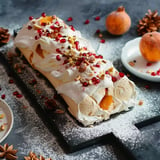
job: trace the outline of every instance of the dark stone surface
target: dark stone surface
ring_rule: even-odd
[[[132,75],[130,78],[136,83],[138,92],[139,93],[138,98],[144,100],[144,105],[135,107],[130,111],[126,113],[118,115],[112,117],[112,119],[99,125],[94,128],[88,129],[81,127],[73,126],[69,129],[68,124],[72,123],[77,125],[75,121],[68,114],[69,120],[58,125],[65,128],[61,130],[63,137],[67,137],[67,140],[65,139],[69,145],[76,145],[87,140],[87,145],[82,143],[79,151],[72,153],[65,152],[67,147],[64,142],[56,131],[56,128],[49,123],[48,116],[47,118],[42,114],[44,110],[41,111],[37,106],[41,102],[32,101],[39,98],[32,98],[32,88],[21,86],[26,83],[21,82],[14,76],[11,77],[6,74],[12,71],[10,69],[1,56],[0,71],[0,86],[2,89],[0,95],[6,94],[6,101],[12,108],[14,115],[14,125],[12,131],[2,144],[6,143],[13,144],[19,150],[18,155],[20,160],[25,155],[31,150],[46,157],[50,157],[57,160],[66,159],[77,159],[81,160],[96,159],[126,160],[130,159],[151,160],[158,160],[160,156],[160,129],[159,125],[160,107],[160,91],[159,93],[160,83],[153,83],[142,80]],[[122,65],[120,59],[121,49],[127,41],[137,37],[136,28],[139,19],[144,16],[148,9],[154,10],[159,9],[160,3],[158,0],[149,1],[149,0],[142,1],[112,0],[107,1],[105,0],[98,1],[94,0],[83,0],[79,1],[69,0],[41,0],[37,1],[25,0],[1,0],[0,5],[0,24],[1,26],[9,29],[12,34],[14,29],[19,28],[28,21],[28,17],[31,16],[38,17],[43,11],[51,15],[55,14],[59,17],[65,20],[72,15],[73,19],[73,22],[66,22],[69,24],[73,24],[75,28],[81,31],[83,36],[89,39],[96,50],[100,47],[99,38],[95,37],[95,32],[98,28],[102,30],[106,43],[106,53],[105,57],[113,62],[117,69],[126,73],[129,73]],[[117,37],[109,35],[106,31],[104,22],[107,14],[115,9],[120,5],[124,5],[132,20],[132,25],[128,33],[122,36]],[[52,97],[52,88],[45,80],[40,78],[42,87],[46,88],[45,93]],[[20,99],[15,98],[12,94],[16,89],[23,93],[24,97]],[[8,84],[8,79],[15,77],[15,84]],[[101,16],[101,21],[94,21],[94,17]],[[90,19],[90,23],[88,25],[84,25],[85,19]],[[105,132],[107,135],[105,136],[102,128],[106,125],[107,128]],[[30,71],[29,75],[35,77],[33,70],[29,70]],[[145,85],[152,86],[149,90],[145,89]],[[100,136],[102,135],[101,139],[95,139],[96,135]],[[88,144],[88,138],[90,141],[93,137],[94,141]],[[28,106],[25,110],[24,106]]]

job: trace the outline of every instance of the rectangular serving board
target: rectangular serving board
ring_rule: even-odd
[[[5,46],[0,48],[0,58],[5,64],[9,69],[17,80],[17,84],[21,87],[26,96],[31,98],[36,105],[36,109],[41,110],[42,115],[50,124],[51,129],[58,131],[58,136],[61,137],[66,145],[69,152],[73,152],[95,144],[103,142],[105,140],[109,142],[116,139],[133,154],[137,160],[140,154],[145,154],[144,159],[148,158],[147,154],[149,149],[151,155],[156,158],[160,155],[160,153],[156,152],[153,147],[149,147],[150,143],[149,141],[144,141],[141,135],[139,128],[154,122],[160,120],[160,93],[158,87],[160,88],[160,85],[157,83],[153,83],[147,82],[147,84],[152,85],[152,88],[148,91],[145,89],[143,81],[132,76],[130,78],[136,83],[137,87],[137,100],[143,100],[145,105],[139,106],[140,105],[134,106],[129,111],[120,113],[112,116],[109,120],[87,127],[82,126],[68,111],[67,108],[68,107],[62,98],[58,95],[53,87],[45,77],[31,67],[21,55],[13,49],[13,44],[9,43],[9,44]],[[117,64],[119,70],[126,72],[122,65],[120,61],[115,62],[115,66]]]

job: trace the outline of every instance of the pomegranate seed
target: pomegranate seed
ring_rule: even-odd
[[[160,69],[156,71],[158,72],[155,74],[160,75]]]
[[[57,21],[54,23],[59,26],[61,24]]]
[[[102,55],[98,55],[98,58],[103,59],[103,56]]]
[[[96,21],[100,20],[100,16],[98,16],[96,17],[95,18]]]
[[[13,94],[14,95],[18,95],[19,94],[18,91],[14,91]]]
[[[98,79],[96,79],[96,84],[100,83],[100,80]]]
[[[52,35],[49,33],[47,33],[47,37],[50,37]]]
[[[75,41],[76,49],[79,50],[79,41]]]
[[[1,98],[4,99],[6,99],[4,98],[6,97],[4,93],[2,96],[1,94]]]
[[[62,39],[61,38],[60,43],[65,43],[66,41],[66,39]]]
[[[100,66],[100,64],[97,64],[94,66],[99,68]]]
[[[100,29],[97,29],[96,32],[97,34],[101,32]]]
[[[122,77],[124,77],[125,74],[121,72],[119,72],[119,76]]]
[[[83,82],[83,86],[86,87],[88,86],[88,83],[87,82]]]
[[[42,29],[38,29],[37,32],[40,34],[42,34]]]
[[[117,81],[117,78],[116,77],[112,77],[112,81],[115,82]]]
[[[84,50],[87,50],[87,47],[83,47]]]
[[[28,30],[31,30],[32,28],[32,26],[28,26]]]
[[[78,61],[74,64],[77,66],[80,66],[81,62],[82,61]]]
[[[57,55],[56,57],[57,61],[60,61],[61,59],[60,55]]]
[[[105,41],[106,40],[102,39],[101,38],[100,43],[105,43]]]
[[[58,34],[58,38],[61,38],[63,36],[60,34]]]
[[[59,37],[56,37],[55,40],[58,41],[59,41]]]
[[[68,63],[68,59],[64,60],[63,64],[67,64]]]
[[[15,96],[18,98],[20,98],[24,96],[20,94],[19,94]]]
[[[14,82],[11,78],[9,81],[10,84],[14,83]]]
[[[151,72],[152,77],[153,76],[156,76],[156,73],[155,72]]]
[[[42,34],[42,30],[40,29],[39,29],[38,28],[37,33],[38,31],[40,38]]]
[[[105,74],[109,74],[108,70],[107,72],[106,70]]]
[[[46,26],[46,23],[41,23],[41,26]]]
[[[36,79],[34,79],[30,81],[29,80],[29,84],[33,85],[37,84],[37,83]]]
[[[82,56],[87,56],[86,53],[83,53]]]
[[[47,98],[45,102],[45,104],[48,110],[49,109],[51,110],[55,108],[56,104],[55,100],[53,99],[49,99]]]
[[[88,18],[84,23],[85,24],[89,24],[90,22]]]
[[[70,25],[71,30],[75,31],[75,27],[74,29],[73,25]]]
[[[61,53],[61,51],[58,47],[56,50],[56,52]]]
[[[73,18],[72,17],[68,17],[67,21],[69,22],[73,20]]]
[[[97,79],[98,78],[94,77],[92,79],[93,84],[95,84]]]
[[[35,40],[38,40],[40,38],[37,36],[35,36]]]
[[[33,16],[31,16],[30,15],[29,20],[33,20]]]
[[[28,108],[28,106],[23,106],[24,109]]]
[[[50,29],[53,29],[54,31],[55,27],[53,24],[51,27],[50,25]]]
[[[46,17],[46,13],[44,11],[41,15],[42,17]]]
[[[149,85],[145,85],[145,88],[148,89],[151,87]]]
[[[151,66],[153,64],[151,62],[147,62],[146,66]]]

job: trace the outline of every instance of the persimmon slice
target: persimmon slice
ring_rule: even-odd
[[[47,16],[40,19],[40,24],[50,24],[52,22],[53,18],[52,16]]]
[[[110,105],[113,103],[113,97],[110,95],[105,95],[101,101],[99,105],[100,105],[100,107],[104,110],[108,110]]]

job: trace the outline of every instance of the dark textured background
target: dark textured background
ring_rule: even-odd
[[[43,155],[46,157],[50,157],[57,160],[65,159],[66,160],[87,160],[98,159],[103,160],[107,159],[116,160],[141,159],[148,160],[158,160],[160,153],[160,129],[159,125],[160,101],[160,83],[152,83],[142,80],[131,75],[131,79],[135,82],[141,95],[140,97],[145,99],[144,107],[150,107],[150,113],[143,112],[141,120],[143,116],[152,115],[152,118],[136,125],[140,129],[135,131],[141,137],[134,137],[133,132],[127,131],[127,127],[122,129],[127,134],[125,135],[116,134],[116,138],[114,135],[110,135],[98,144],[93,145],[73,153],[64,152],[66,151],[63,141],[61,141],[57,134],[38,111],[34,109],[36,104],[30,100],[29,95],[25,94],[24,91],[20,85],[15,79],[16,84],[8,84],[8,80],[13,77],[7,76],[10,71],[5,63],[3,63],[1,59],[0,68],[0,86],[2,89],[0,95],[6,94],[6,101],[12,108],[14,115],[14,125],[12,130],[8,137],[2,144],[6,143],[13,144],[19,151],[18,153],[19,159],[23,159],[23,156],[28,154],[30,150]],[[36,1],[30,0],[0,0],[0,27],[8,28],[12,34],[13,30],[19,28],[28,21],[28,17],[32,16],[36,17],[40,16],[43,11],[51,15],[55,14],[64,20],[71,16],[73,17],[73,22],[66,22],[69,24],[73,24],[75,28],[81,31],[83,36],[89,39],[96,50],[100,45],[99,40],[95,35],[96,29],[102,29],[106,41],[105,45],[106,53],[105,57],[111,60],[120,71],[128,72],[123,67],[120,60],[121,49],[127,41],[137,37],[136,28],[139,19],[140,19],[144,16],[148,9],[160,11],[160,1],[156,0],[148,0],[142,1],[136,0],[132,1],[122,0],[123,1],[115,0],[83,0],[79,1],[71,0],[40,0]],[[105,29],[105,24],[104,22],[107,14],[116,9],[120,5],[124,5],[128,13],[131,17],[132,25],[128,33],[122,36],[115,37],[108,34]],[[15,98],[12,94],[16,89],[24,95],[24,97],[20,99]],[[101,16],[101,21],[94,21],[94,17]],[[85,19],[90,19],[90,24],[84,25]],[[150,89],[146,90],[144,85],[149,85]],[[28,106],[25,110],[24,106]],[[125,137],[129,137],[127,141]],[[117,138],[120,137],[122,141]],[[138,142],[142,139],[141,143]]]

